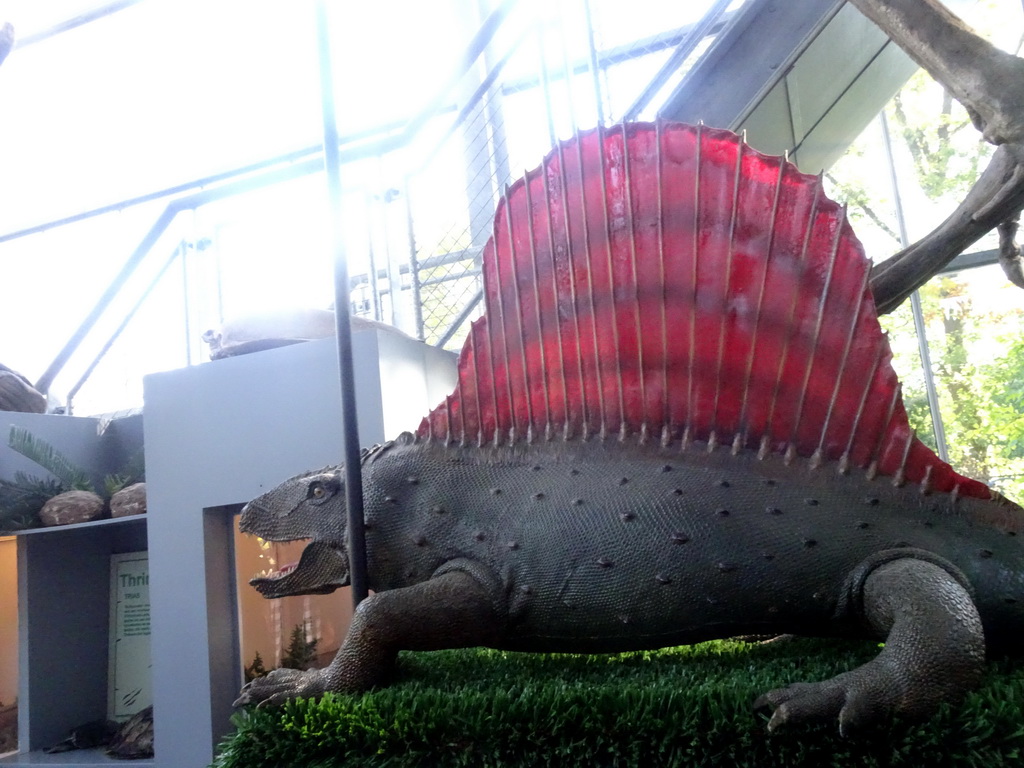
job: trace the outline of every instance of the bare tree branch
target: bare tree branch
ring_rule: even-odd
[[[842,183],[830,173],[825,173],[825,178],[829,180],[839,197],[850,207],[858,210],[894,241],[896,245],[900,244],[900,234],[880,216],[869,203],[869,196],[863,190],[851,187]]]
[[[1019,287],[1024,288],[1024,261],[1020,249],[1015,241],[1015,236],[1018,229],[1018,220],[1004,221],[998,226],[999,242],[999,262],[1009,280]]]
[[[889,312],[962,251],[996,226],[1017,218],[1024,204],[1024,60],[1002,51],[981,38],[937,0],[849,0],[961,102],[985,139],[999,146],[985,171],[954,213],[929,235],[872,269],[871,283],[880,312]]]
[[[1024,148],[1024,60],[1000,50],[979,36],[937,0],[851,0],[852,4],[880,27],[937,81],[947,88],[966,108],[985,139],[996,145],[1011,143]]]
[[[1000,147],[996,151],[989,165],[964,200],[950,216],[934,230],[923,238],[872,269],[871,284],[880,313],[891,312],[913,292],[969,246],[1003,222],[1016,218],[1024,204],[1024,175],[1015,159],[1006,147]]]

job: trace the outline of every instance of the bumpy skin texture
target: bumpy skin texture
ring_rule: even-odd
[[[891,479],[839,474],[833,464],[812,470],[806,460],[787,465],[783,458],[693,445],[682,451],[628,441],[548,442],[494,449],[451,446],[405,437],[368,455],[363,468],[370,588],[376,592],[358,608],[346,642],[329,668],[303,673],[282,670],[247,685],[236,704],[280,702],[331,690],[355,692],[386,683],[397,651],[477,646],[544,652],[603,652],[660,647],[740,634],[786,633],[880,638],[888,642],[877,660],[830,680],[769,692],[757,704],[776,710],[769,727],[837,716],[844,731],[898,714],[922,716],[976,684],[987,645],[1010,640],[1024,625],[1020,602],[1024,569],[1013,515],[994,520],[989,502],[894,487]],[[348,562],[343,549],[344,503],[338,471],[326,471],[288,481],[246,507],[241,529],[274,540],[312,537],[316,555],[282,578],[257,578],[253,584],[268,598],[340,583]]]
[[[967,591],[949,572],[933,563],[905,557],[879,567],[869,575],[863,586],[863,619],[887,641],[885,647],[876,659],[854,670],[819,683],[799,683],[768,692],[755,702],[755,708],[774,708],[768,727],[771,731],[789,722],[838,718],[841,733],[845,735],[863,725],[895,713],[925,717],[944,701],[953,700],[978,683],[985,653],[982,623]]]

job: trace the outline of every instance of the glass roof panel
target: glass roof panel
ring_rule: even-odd
[[[238,0],[137,0],[37,3],[0,1],[0,20],[11,19],[21,42],[0,69],[0,327],[12,327],[42,303],[63,308],[40,319],[32,338],[5,337],[0,360],[37,380],[169,201],[199,188],[199,181],[292,152],[316,159],[322,126],[314,3],[253,4]],[[474,292],[473,270],[453,261],[449,252],[479,248],[487,234],[494,197],[526,167],[534,167],[557,139],[621,116],[689,35],[707,42],[743,2],[639,0],[628,11],[612,0],[395,0],[391,3],[328,4],[339,131],[360,160],[343,153],[346,231],[351,233],[350,266],[353,276],[370,275],[371,252],[407,277],[410,249],[469,277],[448,284],[440,270],[431,280],[456,286],[437,301],[453,316]],[[319,243],[326,217],[322,175],[208,206],[178,218],[54,384],[56,394],[66,393],[155,271],[179,247],[190,249],[189,264],[220,261],[215,290],[222,306],[212,308],[202,295],[182,296],[180,262],[167,274],[180,288],[154,291],[160,310],[143,310],[133,324],[180,324],[184,302],[194,330],[219,312],[303,301],[320,306],[331,297],[329,256]],[[137,400],[140,374],[195,361],[202,343],[157,343],[158,335],[129,328],[94,377],[91,391],[124,385]],[[505,19],[484,52],[470,49],[490,14],[504,12]],[[98,208],[111,210],[69,226],[39,227]],[[719,14],[714,28],[694,27],[708,8]],[[93,407],[111,408],[117,398],[95,397]],[[385,315],[403,303],[384,298]],[[382,142],[415,124],[390,147]],[[287,269],[313,280],[280,277]],[[197,245],[209,239],[217,245],[200,253]],[[132,199],[149,194],[154,200],[139,206]],[[39,234],[8,237],[37,226]],[[430,338],[441,336],[447,316]]]

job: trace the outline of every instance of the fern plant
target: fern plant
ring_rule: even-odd
[[[9,447],[44,468],[58,479],[62,490],[81,490],[95,492],[95,489],[87,474],[80,468],[75,465],[62,453],[45,441],[35,436],[24,428],[12,425],[9,438]]]
[[[26,429],[12,425],[8,443],[11,448],[48,471],[55,479],[44,479],[16,471],[13,481],[0,479],[0,531],[10,531],[41,526],[39,511],[49,499],[65,491],[76,490],[94,491],[94,487],[87,474],[73,463],[62,453],[47,442],[33,435]]]
[[[41,526],[38,512],[49,499],[63,492],[74,490],[97,492],[88,474],[53,446],[22,427],[11,426],[8,443],[10,448],[48,471],[55,479],[43,479],[21,472],[15,473],[14,480],[0,479],[0,532]],[[143,480],[145,475],[143,454],[141,450],[128,459],[120,471],[106,476],[103,481],[102,494],[107,501],[117,492],[130,485]]]
[[[46,480],[27,475],[23,472],[16,472],[13,480],[0,480],[0,531],[11,531],[40,526],[38,512],[49,499],[63,491],[61,484],[58,480]]]

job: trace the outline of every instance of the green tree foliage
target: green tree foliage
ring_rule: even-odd
[[[309,669],[315,666],[318,658],[317,649],[319,642],[318,638],[308,639],[308,624],[304,623],[300,625],[295,625],[291,631],[289,644],[281,660],[280,668],[286,668],[304,670]],[[266,668],[265,663],[258,649],[251,663],[244,668],[244,676],[245,682],[267,675],[271,670]]]
[[[1009,491],[1021,484],[1014,476],[1024,472],[1022,433],[1024,418],[1019,410],[1024,392],[1020,387],[1024,374],[1024,345],[1013,340],[1024,312],[999,312],[987,307],[967,282],[951,277],[939,277],[922,290],[922,303],[928,332],[939,399],[951,462],[961,472]]]
[[[308,639],[308,624],[296,625],[292,630],[289,644],[281,661],[281,668],[305,670],[314,666],[317,659],[317,651],[318,639]]]
[[[999,379],[1003,382],[992,394],[991,403],[993,419],[1000,426],[1005,448],[1004,453],[1008,459],[1024,459],[1024,339],[1018,338],[1009,345],[1003,358],[986,367],[986,373],[992,380]]]
[[[255,679],[267,675],[269,670],[265,668],[264,662],[258,649],[252,662],[244,668],[244,679],[246,683],[250,682]]]
[[[918,185],[929,199],[934,200],[950,197],[961,199],[973,185],[991,153],[991,147],[982,140],[966,113],[945,89],[937,87],[924,71],[919,71],[893,98],[888,111],[912,159]]]
[[[1024,313],[1024,294],[999,299],[1013,290],[996,265],[976,270],[936,277],[920,290],[925,329],[950,462],[959,472],[989,483],[1016,499],[1024,498],[1024,344],[1019,339]],[[922,71],[913,77],[885,109],[893,145],[900,194],[912,240],[933,228],[962,200],[987,162],[992,148],[982,142],[962,107]],[[897,215],[878,122],[870,126],[827,176],[834,195],[850,205],[850,216],[868,251],[878,261],[901,248]],[[910,421],[926,444],[936,446],[913,316],[908,302],[881,321],[889,333]],[[992,237],[974,246],[973,250],[995,247]]]

